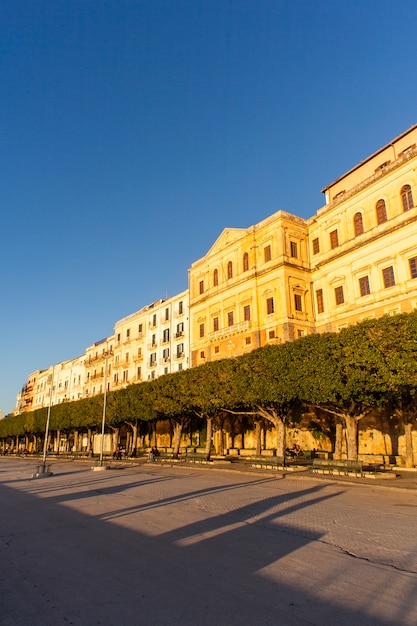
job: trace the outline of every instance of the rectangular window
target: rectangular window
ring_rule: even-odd
[[[250,305],[247,305],[243,307],[243,313],[244,321],[250,321],[251,318]]]
[[[129,339],[130,337],[130,329],[127,329],[126,332],[126,339]]]
[[[169,308],[166,308],[165,311],[165,321],[168,321],[169,319]]]
[[[335,294],[335,297],[336,305],[339,305],[344,303],[344,295],[343,286],[339,286],[334,289]]]
[[[213,331],[215,332],[219,330],[219,319],[220,318],[216,317],[214,318],[213,319]]]
[[[164,343],[169,342],[170,338],[170,329],[165,329],[163,332],[163,341]]]
[[[368,276],[364,276],[359,279],[359,286],[361,298],[362,297],[370,294],[370,287],[369,278]]]
[[[176,331],[176,336],[177,338],[182,336],[184,333],[184,322],[177,324]]]
[[[417,278],[417,257],[416,257],[409,259],[410,274],[412,279]]]
[[[317,313],[323,313],[324,311],[324,304],[323,291],[322,289],[318,289],[317,291],[316,289],[316,297],[317,309]]]
[[[156,364],[156,353],[151,353],[150,356],[150,361],[149,359],[150,365],[151,366],[152,366]]]
[[[138,335],[141,336],[142,336],[143,332],[143,324],[139,324],[138,327]]]
[[[152,325],[154,328],[157,324],[157,317],[155,313],[152,318]]]
[[[395,279],[393,265],[382,270],[383,276],[384,287],[387,288],[395,285]]]
[[[294,258],[298,258],[298,244],[295,242],[291,241],[290,243],[291,257]]]
[[[295,310],[298,311],[302,311],[302,299],[301,295],[297,294],[294,294],[294,300]]]
[[[267,298],[266,303],[267,313],[268,315],[274,313],[274,299],[272,296],[271,298]]]
[[[234,322],[234,315],[233,311],[231,311],[227,313],[227,317],[228,327],[233,326]]]
[[[176,357],[179,358],[183,357],[184,353],[184,344],[180,343],[182,344],[178,344],[176,350]]]
[[[199,334],[200,338],[203,338],[205,333],[204,323],[203,323],[199,325]]]
[[[154,334],[152,334],[151,341],[151,345],[152,347],[156,347],[157,343],[156,342],[156,335]]]
[[[169,348],[165,348],[163,351],[163,358],[164,360],[168,360],[169,358]]]
[[[203,280],[199,282],[199,293],[202,294],[204,293],[204,282]]]
[[[318,238],[314,238],[312,243],[313,249],[313,254],[318,254],[320,251],[319,239]]]
[[[219,346],[215,346],[214,350],[215,354],[219,354],[220,350],[220,347]]]
[[[245,340],[245,345],[251,345],[251,337],[246,337]]]
[[[264,248],[264,258],[265,262],[266,262],[270,261],[272,257],[271,252],[271,246],[269,245]]]
[[[183,301],[180,301],[178,307],[178,311],[179,315],[182,315],[183,313]]]
[[[123,373],[123,382],[128,382],[128,370],[124,370]]]
[[[140,380],[141,378],[141,367],[138,367],[137,370],[137,379]]]
[[[337,248],[339,244],[338,235],[338,230],[336,229],[330,232],[330,243],[331,249]]]

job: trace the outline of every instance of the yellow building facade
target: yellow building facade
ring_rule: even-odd
[[[225,229],[206,255],[192,265],[189,271],[191,361],[193,366],[212,360],[236,356],[269,343],[292,340],[312,332],[334,331],[366,318],[411,311],[417,306],[417,213],[415,208],[417,149],[417,124],[324,188],[326,204],[308,221],[281,211],[247,229]]]
[[[236,356],[266,344],[290,340],[310,332],[313,327],[312,306],[310,292],[308,253],[308,230],[305,220],[280,211],[248,229],[226,229],[205,256],[193,264],[189,272],[190,310],[190,336],[191,358],[193,366],[212,360]]]

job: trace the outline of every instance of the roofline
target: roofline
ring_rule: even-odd
[[[339,177],[324,187],[320,192],[324,193],[330,188],[359,168],[379,154],[388,148],[408,134],[417,128],[417,124],[415,124],[382,147],[355,166]]]

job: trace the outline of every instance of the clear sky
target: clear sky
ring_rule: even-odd
[[[111,334],[115,321],[156,300],[187,289],[187,271],[193,261],[204,255],[225,227],[248,227],[280,209],[308,218],[325,202],[319,190],[417,121],[416,41],[417,3],[413,0],[111,0],[1,0],[0,15],[1,308],[0,405],[4,415],[14,407],[16,395],[31,372],[82,354],[87,346]]]

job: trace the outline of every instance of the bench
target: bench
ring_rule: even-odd
[[[283,457],[273,456],[254,456],[248,457],[245,461],[250,467],[258,469],[283,469],[285,466],[285,460]]]
[[[349,476],[350,475],[361,476],[363,464],[362,461],[354,460],[342,460],[328,459],[314,458],[311,470],[313,473],[334,474]]]
[[[193,463],[207,464],[211,464],[214,462],[210,459],[210,455],[206,453],[188,452],[187,453],[184,459],[186,462]]]

